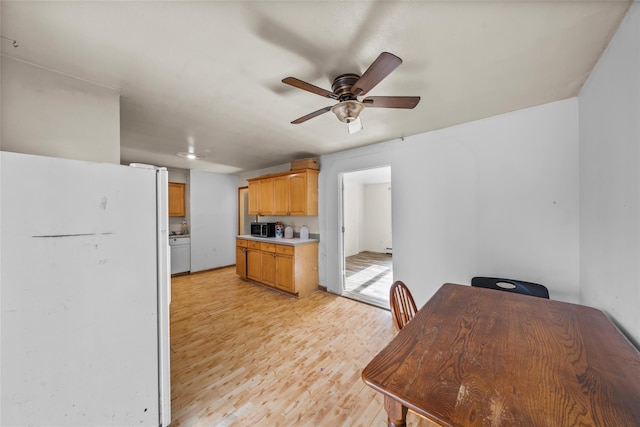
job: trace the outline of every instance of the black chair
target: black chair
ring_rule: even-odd
[[[472,277],[471,286],[498,290],[549,299],[549,293],[547,288],[543,285],[517,280],[501,278],[485,277]]]

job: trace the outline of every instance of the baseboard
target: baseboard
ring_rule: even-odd
[[[189,275],[192,273],[189,271],[186,272],[183,272],[171,274],[170,276],[171,278],[176,277],[184,276]]]
[[[195,272],[191,272],[187,274],[194,274],[210,272],[227,268],[231,267],[235,267],[235,264],[229,264],[231,265],[222,266],[204,270],[202,270]]]

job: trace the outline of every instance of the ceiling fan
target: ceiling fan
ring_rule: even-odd
[[[384,79],[403,62],[400,58],[388,52],[383,52],[378,57],[361,76],[353,73],[342,74],[335,78],[332,85],[332,92],[293,77],[288,77],[282,80],[283,83],[296,87],[327,98],[338,100],[338,104],[326,107],[301,117],[291,122],[293,124],[299,124],[330,111],[334,113],[341,122],[347,123],[349,133],[355,133],[362,129],[361,121],[359,116],[364,107],[412,109],[421,101],[419,96],[377,96],[367,97],[359,102],[358,97],[363,96]]]

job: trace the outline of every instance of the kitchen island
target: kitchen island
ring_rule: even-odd
[[[236,273],[244,279],[276,289],[298,297],[305,296],[318,290],[318,239],[306,239],[294,238],[290,239],[278,238],[264,238],[247,235],[241,235],[236,237]]]

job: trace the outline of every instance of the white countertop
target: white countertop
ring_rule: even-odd
[[[304,244],[319,242],[319,240],[311,238],[307,239],[294,238],[288,239],[271,237],[273,238],[267,238],[257,237],[249,235],[238,235],[237,238],[256,241],[272,243],[277,244],[289,245],[294,246]]]

